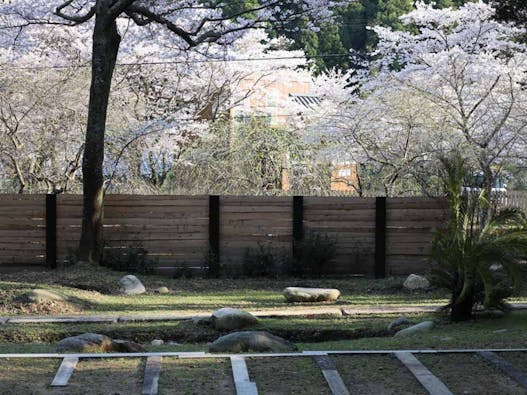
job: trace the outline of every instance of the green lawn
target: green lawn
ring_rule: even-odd
[[[89,314],[122,315],[126,314],[209,313],[218,308],[229,306],[250,310],[278,309],[283,310],[302,308],[306,305],[286,303],[281,292],[287,286],[337,287],[343,293],[339,302],[327,306],[350,309],[354,307],[385,306],[441,305],[447,302],[447,293],[441,290],[410,292],[402,288],[403,277],[378,280],[353,277],[337,279],[207,279],[203,278],[175,279],[158,276],[139,276],[149,291],[143,296],[119,296],[117,281],[123,274],[102,268],[81,267],[59,271],[26,272],[0,275],[0,315],[43,314]],[[295,342],[302,349],[359,349],[509,347],[527,347],[527,311],[516,311],[500,319],[483,319],[457,324],[449,323],[443,316],[428,314],[406,314],[414,324],[431,318],[437,322],[436,328],[429,333],[407,339],[393,338],[385,326],[400,314],[357,314],[337,318],[312,315],[301,317],[263,318],[255,329],[266,330]],[[111,337],[138,341],[153,350],[206,350],[206,344],[224,334],[206,326],[198,325],[189,320],[166,322],[72,323],[0,324],[0,352],[37,351],[52,350],[52,344],[65,337],[86,332],[104,333]],[[58,291],[68,297],[68,302],[56,302],[40,304],[24,304],[16,302],[16,296],[35,288],[46,288]],[[156,338],[183,344],[181,345],[150,346],[150,341]],[[160,286],[166,286],[173,291],[165,296],[156,294],[151,290]],[[516,301],[527,301],[526,292],[515,297]]]
[[[102,268],[79,268],[57,271],[27,272],[0,275],[0,315],[61,314],[95,314],[116,315],[184,313],[207,313],[219,308],[227,306],[250,310],[295,309],[300,305],[286,303],[281,291],[288,286],[328,287],[337,288],[341,291],[341,297],[336,305],[343,307],[434,305],[446,304],[448,294],[441,290],[435,290],[423,292],[409,292],[402,288],[403,277],[378,280],[353,277],[334,279],[208,279],[204,278],[176,279],[166,277],[139,275],[141,280],[149,291],[145,294],[134,296],[121,296],[118,291],[117,280],[126,273],[115,272]],[[38,306],[27,306],[16,302],[16,296],[35,288],[43,288],[55,290],[67,296],[69,302]],[[165,295],[154,294],[153,289],[165,285],[173,292]]]
[[[386,330],[386,325],[395,317],[389,316],[346,317],[336,319],[278,318],[261,320],[255,330],[266,330],[293,341],[302,350],[408,349],[502,348],[527,348],[527,311],[515,311],[501,318],[485,318],[463,323],[451,323],[435,315],[412,315],[408,316],[413,323],[429,319],[436,320],[437,324],[430,332],[407,338],[393,337]],[[197,325],[188,320],[171,322],[145,322],[100,324],[96,323],[84,324],[8,324],[0,325],[0,353],[52,351],[54,343],[64,337],[87,332],[95,332],[105,334],[111,337],[133,340],[142,343],[149,351],[207,351],[207,343],[224,334],[207,327]],[[150,346],[150,341],[157,338],[165,340],[166,344],[159,346]],[[174,341],[179,344],[167,344]]]
[[[0,277],[0,308],[3,314],[13,315],[54,313],[97,314],[161,314],[170,312],[209,313],[216,308],[230,306],[256,310],[297,308],[284,302],[281,292],[286,285],[337,287],[342,291],[342,298],[336,307],[436,305],[446,303],[446,293],[438,290],[426,292],[408,292],[401,288],[402,278],[375,280],[361,278],[310,280],[227,279],[213,280],[199,278],[179,280],[155,276],[140,276],[149,290],[164,284],[175,292],[168,295],[158,295],[150,292],[146,295],[129,297],[118,295],[116,283],[122,274],[103,270],[98,273],[82,270],[59,272],[27,273]],[[441,314],[405,314],[413,324],[432,319],[437,325],[428,332],[408,338],[394,337],[385,327],[399,314],[369,314],[334,317],[315,316],[262,318],[254,330],[265,330],[294,342],[300,350],[370,350],[500,348],[527,348],[527,310],[516,310],[499,318],[479,318],[465,323],[451,323]],[[225,333],[187,320],[153,322],[0,324],[0,353],[27,353],[54,352],[54,345],[62,338],[87,332],[106,334],[111,337],[139,342],[149,351],[207,351],[209,343]],[[73,394],[140,393],[144,375],[145,358],[81,359],[67,388],[51,388],[50,384],[60,362],[56,359],[11,359],[0,360],[0,394]],[[331,355],[347,387],[357,394],[376,394],[424,393],[420,385],[404,366],[392,355]],[[260,393],[279,394],[297,393],[314,394],[330,393],[319,368],[311,357],[289,357],[285,358],[247,358],[249,376],[257,385]],[[166,357],[163,362],[159,385],[159,394],[182,393],[235,394],[229,359],[182,359]],[[496,393],[526,393],[509,379],[476,355],[467,354],[417,355],[419,359],[456,392],[484,393],[495,385]],[[16,296],[32,288],[46,288],[56,290],[68,296],[70,301],[32,306],[14,303]],[[527,373],[524,354],[510,354],[510,360]],[[163,339],[166,343],[156,347],[149,343],[154,339]],[[519,295],[517,300],[525,301],[525,295]],[[486,377],[479,381],[482,371]]]

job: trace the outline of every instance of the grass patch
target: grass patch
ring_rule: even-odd
[[[499,353],[499,356],[503,358],[509,362],[514,366],[519,369],[525,374],[527,374],[527,360],[526,355],[525,353],[515,352],[509,352],[507,353]]]
[[[332,355],[331,358],[334,362],[344,382],[349,389],[353,388],[353,393],[359,395],[365,395],[372,394],[383,395],[412,394],[419,395],[427,393],[411,373],[393,355],[355,355],[351,356],[345,355]]]
[[[162,368],[159,381],[159,394],[172,394],[176,393],[181,394],[235,394],[235,388],[231,371],[230,361],[225,359],[181,359],[165,357],[162,362]]]
[[[465,394],[526,394],[527,391],[509,377],[503,374],[497,369],[489,364],[476,354],[458,354],[438,355],[424,354],[418,356],[418,359],[454,393]]]
[[[104,395],[109,393],[116,394],[140,394],[142,387],[145,364],[145,359],[141,358],[100,358],[95,359],[84,359],[80,360],[68,384],[67,393],[72,394]]]
[[[411,337],[392,337],[385,328],[394,316],[378,316],[348,317],[329,319],[287,318],[263,319],[254,330],[265,330],[294,342],[303,350],[401,349],[424,349],[428,348],[443,349],[466,348],[515,348],[527,345],[527,311],[515,311],[502,318],[492,319],[482,319],[461,323],[449,323],[431,315],[414,315],[409,317],[413,323],[436,318],[437,324],[431,331]],[[77,324],[8,324],[0,325],[0,353],[23,352],[17,350],[26,350],[24,343],[31,344],[25,352],[38,352],[46,349],[46,344],[53,344],[65,337],[87,332],[96,332],[115,338],[131,340],[144,344],[147,349],[154,351],[205,351],[209,342],[226,333],[216,331],[208,327],[197,325],[189,321],[174,321],[170,322],[144,322],[101,324],[97,323]],[[182,345],[150,346],[152,339],[162,339],[166,342],[176,342]]]
[[[301,342],[296,344],[302,349],[309,350],[370,350],[420,349],[492,348],[510,348],[527,347],[527,311],[515,311],[502,318],[490,319],[481,319],[460,323],[452,323],[445,321],[439,321],[431,331],[410,337],[371,337],[348,340],[329,341],[321,343]]]
[[[63,270],[47,270],[36,272],[27,271],[15,273],[3,274],[0,283],[0,315],[80,313],[85,314],[139,314],[147,312],[151,314],[176,313],[205,313],[226,306],[250,310],[283,309],[295,308],[300,305],[286,303],[281,293],[286,286],[297,286],[338,288],[341,292],[341,297],[337,305],[344,307],[349,306],[386,306],[437,305],[446,304],[448,295],[444,291],[438,290],[410,292],[402,288],[403,277],[375,280],[355,277],[334,279],[282,279],[270,281],[259,279],[207,279],[203,278],[175,279],[153,275],[139,275],[141,280],[149,291],[145,294],[134,296],[119,296],[117,282],[125,273],[112,271],[102,267],[80,266]],[[69,304],[57,304],[54,309],[16,304],[15,300],[16,296],[35,288],[50,289],[66,295],[69,300]],[[173,292],[165,295],[154,294],[153,289],[166,285]]]
[[[50,385],[55,373],[59,366],[61,361],[58,359],[25,359],[14,358],[10,359],[0,359],[0,393],[17,395],[20,394],[52,394]],[[54,393],[66,394],[67,392],[62,390]]]
[[[246,361],[251,381],[256,383],[259,393],[279,395],[280,394],[295,394],[330,395],[331,393],[320,370],[313,359],[304,357],[270,358],[248,358]]]

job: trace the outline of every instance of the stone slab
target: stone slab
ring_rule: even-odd
[[[57,371],[55,376],[50,386],[59,387],[67,386],[67,385],[72,374],[80,358],[74,357],[67,357],[63,359],[63,360]]]
[[[327,382],[333,395],[350,395],[349,391],[342,379],[338,371],[334,369],[328,369],[326,370],[322,370],[323,375]]]
[[[158,392],[158,386],[159,378],[161,370],[162,356],[151,356],[147,358],[145,368],[145,372],[143,384],[142,395],[156,395]]]
[[[257,395],[258,393],[256,385],[257,384],[250,381],[246,363],[244,357],[240,356],[231,356],[230,358],[233,376],[234,381],[237,395]]]
[[[332,315],[336,316],[351,315],[405,313],[434,312],[443,306],[441,305],[431,305],[425,306],[421,305],[409,306],[365,306],[361,307],[341,305],[340,308],[320,306],[304,307],[293,307],[286,309],[255,310],[249,312],[257,317],[274,317]],[[182,313],[184,314],[148,315],[95,316],[18,316],[12,317],[6,316],[0,317],[0,323],[9,323],[18,324],[29,323],[94,322],[125,322],[186,320],[195,317],[210,317],[210,314]],[[512,309],[527,309],[527,303],[511,303]]]
[[[489,351],[482,351],[477,353],[483,357],[483,358],[496,366],[506,374],[513,379],[519,384],[525,388],[527,388],[527,375],[506,360],[494,353]]]
[[[334,363],[330,358],[329,356],[325,355],[315,355],[317,356],[313,356],[314,361],[315,361],[321,370],[336,370],[336,367]]]
[[[431,395],[453,395],[446,385],[434,375],[410,352],[394,352],[395,356],[404,364],[428,392]]]
[[[333,395],[349,395],[349,392],[340,375],[332,359],[327,355],[316,354],[312,356],[314,360],[322,371],[322,373],[328,384]]]

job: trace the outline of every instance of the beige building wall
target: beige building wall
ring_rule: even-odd
[[[343,191],[356,192],[358,185],[358,167],[356,163],[347,162],[343,163],[338,163],[334,165],[331,175],[331,184],[330,189],[333,191]]]
[[[309,75],[306,73],[289,70],[277,70],[275,73],[263,76],[252,75],[241,81],[240,86],[241,91],[248,96],[241,104],[233,109],[233,116],[269,116],[272,127],[276,127],[285,126],[288,122],[291,112],[292,105],[290,95],[310,95],[312,92],[312,84]]]

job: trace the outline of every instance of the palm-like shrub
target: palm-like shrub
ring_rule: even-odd
[[[527,255],[527,221],[524,213],[517,209],[510,208],[497,212],[489,209],[489,201],[484,190],[480,191],[467,190],[462,184],[468,173],[465,164],[459,155],[455,157],[442,160],[445,174],[445,187],[450,207],[447,229],[436,232],[431,254],[435,265],[432,274],[432,282],[451,291],[451,300],[449,305],[452,321],[468,320],[471,316],[475,307],[480,304],[486,309],[505,308],[504,298],[520,288],[523,278],[522,261]]]

